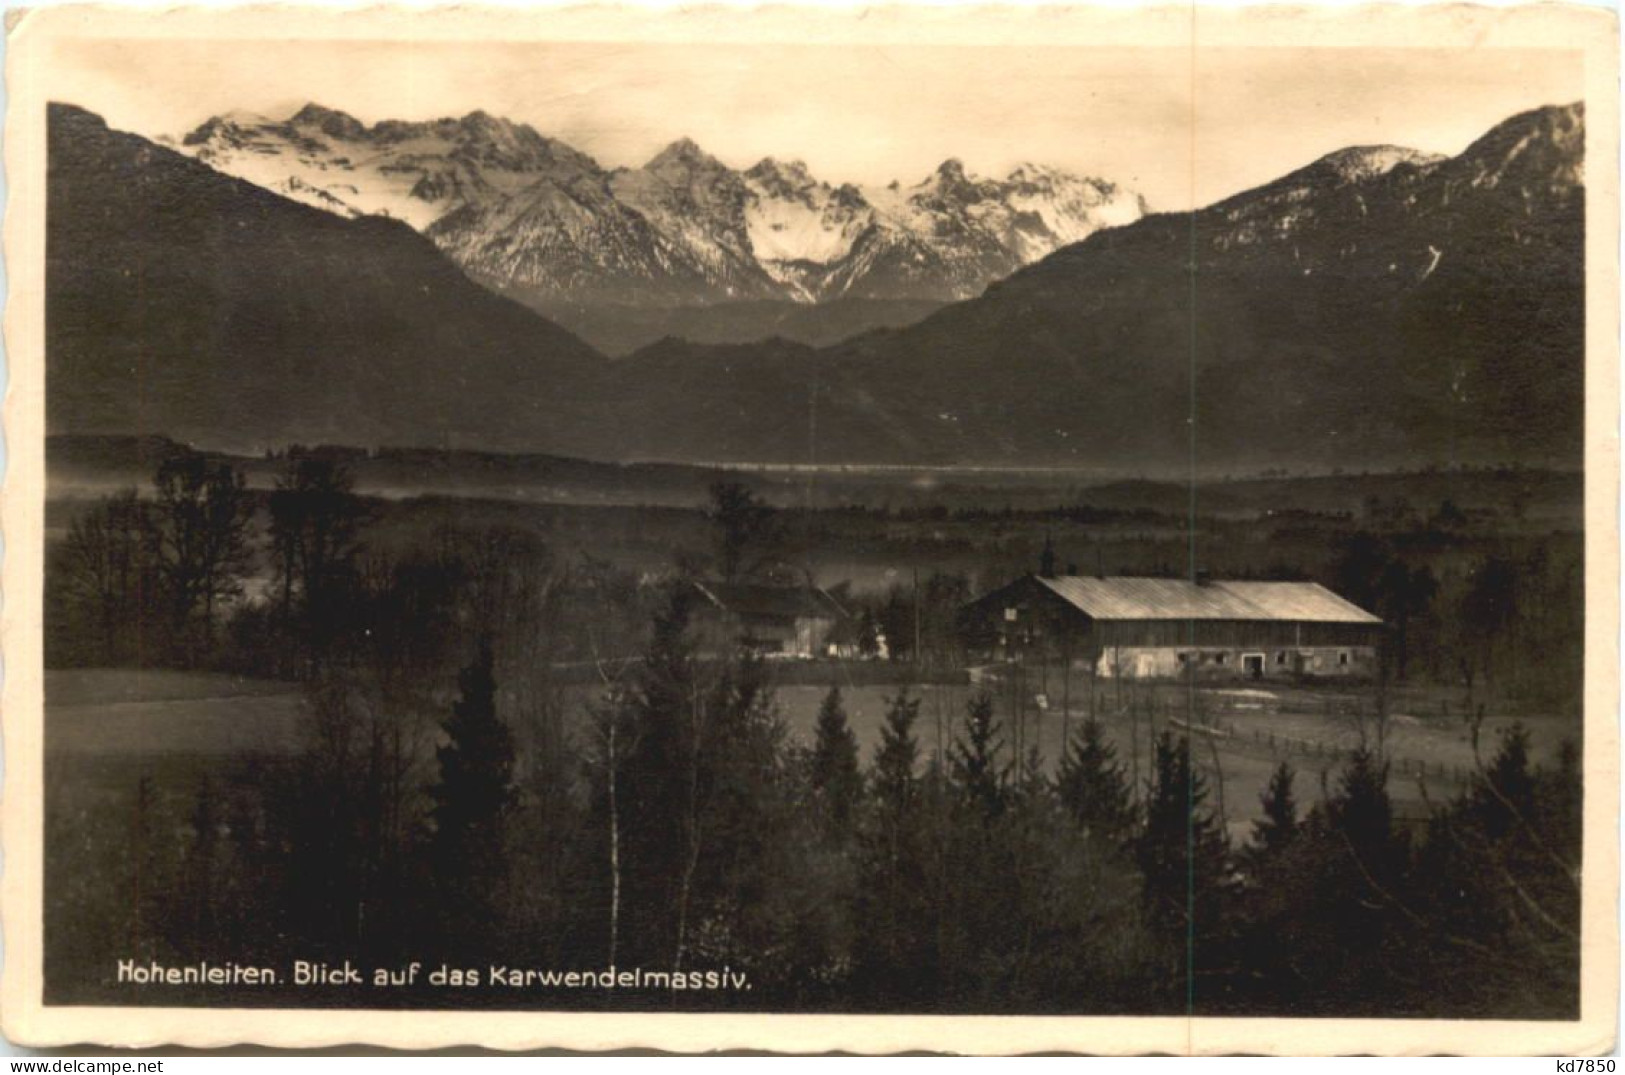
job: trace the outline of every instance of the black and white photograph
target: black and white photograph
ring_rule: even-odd
[[[33,706],[7,693],[7,997],[28,996],[29,1027],[95,1009],[210,1044],[215,1010],[254,1041],[259,1014],[301,1012],[307,1042],[376,1014],[405,1038],[448,1013],[615,1015],[618,1040],[647,1045],[641,1016],[819,1016],[830,1048],[874,1015],[915,1048],[937,1047],[906,1016],[1030,1016],[1063,1049],[1079,1016],[1290,1020],[1314,1052],[1316,1023],[1451,1024],[1469,1052],[1475,1021],[1612,1049],[1617,988],[1617,207],[1617,77],[1612,12],[1483,8],[1450,26],[1404,11],[1363,35],[1357,5],[1320,29],[1231,13],[1206,40],[1196,8],[1052,17],[980,9],[879,17],[800,11],[820,33],[748,33],[752,12],[626,17],[604,36],[510,14],[513,33],[453,32],[454,14],[262,27],[266,13],[40,11],[13,21],[8,271],[38,288],[9,309],[8,499],[8,568],[35,580],[7,600],[6,671],[34,682]]]

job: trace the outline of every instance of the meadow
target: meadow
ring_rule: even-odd
[[[1273,923],[1273,890],[1296,891],[1321,931],[1348,914],[1313,893],[1361,891],[1336,856],[1351,809],[1379,811],[1378,854],[1412,902],[1382,911],[1391,925],[1378,964],[1317,986],[1332,1011],[1387,1011],[1397,988],[1387,962],[1421,958],[1415,921],[1450,940],[1449,893],[1479,891],[1483,816],[1486,788],[1521,772],[1544,824],[1564,833],[1563,778],[1578,761],[1583,538],[1575,476],[1509,469],[1374,475],[1267,475],[1203,483],[1194,516],[1179,484],[1057,473],[646,469],[428,454],[418,481],[400,456],[293,454],[256,461],[171,453],[149,489],[127,464],[87,462],[83,444],[47,502],[47,987],[56,1002],[130,1001],[111,978],[111,953],[162,961],[284,959],[291,947],[340,959],[485,952],[502,937],[539,960],[590,960],[627,948],[655,960],[700,952],[750,965],[789,1010],[1174,1010],[1184,1003],[1176,897],[1199,867],[1223,905],[1202,950],[1229,966],[1203,1002],[1227,1010],[1272,1011],[1302,995],[1295,972],[1256,964],[1269,948],[1229,948]],[[970,666],[955,618],[964,600],[1035,568],[1046,545],[1068,570],[1177,576],[1195,560],[1220,577],[1316,579],[1386,618],[1392,650],[1382,683],[1130,684],[1037,666]],[[834,594],[885,657],[747,662],[692,651],[674,595],[731,562],[779,583],[813,582]],[[1523,927],[1519,959],[1542,967],[1541,1010],[1567,1011],[1571,950],[1550,925],[1570,913],[1561,880],[1539,875],[1543,918]],[[224,503],[218,553],[205,563],[177,562],[177,527]],[[1415,1004],[1486,1012],[1517,997],[1491,974],[1480,997],[1404,985]],[[1042,922],[1060,938],[1052,964],[1012,963],[1006,926]],[[1296,773],[1285,814],[1304,831],[1302,860],[1265,855],[1281,824],[1281,763]],[[752,525],[743,555],[715,498],[735,478]],[[875,853],[883,832],[918,845],[904,877]],[[1089,821],[1092,779],[1121,803]],[[460,754],[482,775],[448,791]],[[1206,865],[1169,863],[1200,845],[1213,848]],[[830,738],[830,688],[839,688],[839,733]],[[449,494],[471,465],[488,479]],[[929,958],[940,974],[905,973]],[[703,932],[687,928],[690,895]]]
[[[1137,790],[1149,781],[1150,745],[1170,725],[1195,732],[1197,757],[1214,778],[1217,812],[1233,839],[1244,842],[1262,815],[1261,799],[1274,769],[1283,759],[1300,772],[1304,805],[1324,802],[1337,768],[1372,730],[1369,692],[1323,687],[1131,686],[1099,685],[1092,709],[1081,672],[1069,714],[1046,696],[1043,710],[1031,694],[1021,700],[1019,721],[1009,686],[993,678],[980,683],[864,684],[866,667],[857,662],[806,662],[772,689],[773,711],[792,750],[813,750],[819,710],[832,687],[839,689],[863,765],[873,764],[890,700],[903,693],[921,699],[920,736],[924,763],[944,765],[972,698],[987,692],[1009,748],[1038,749],[1044,770],[1052,775],[1069,733],[1090,718],[1098,720]],[[193,787],[232,764],[297,757],[305,744],[308,700],[299,684],[222,674],[152,670],[51,670],[46,677],[45,742],[50,763],[96,773],[97,800],[131,803],[141,780],[161,770],[169,787]],[[1485,764],[1499,738],[1516,723],[1530,730],[1533,760],[1553,764],[1563,741],[1576,738],[1573,720],[1511,708],[1488,711],[1480,727],[1477,751],[1457,692],[1418,689],[1396,698],[1385,731],[1393,799],[1402,817],[1425,819],[1428,803],[1450,798]],[[579,742],[591,735],[589,714],[601,691],[579,684],[565,690],[565,732]]]

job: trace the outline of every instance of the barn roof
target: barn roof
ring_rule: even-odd
[[[1036,581],[1092,618],[1104,620],[1219,620],[1336,623],[1380,625],[1382,620],[1319,585],[1309,582],[1212,581],[1198,584],[1184,579],[1082,576],[1035,577]]]

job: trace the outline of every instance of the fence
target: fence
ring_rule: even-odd
[[[1168,723],[1191,734],[1226,740],[1235,745],[1252,744],[1267,750],[1273,758],[1299,757],[1336,762],[1346,761],[1354,752],[1354,748],[1318,740],[1295,737],[1263,729],[1241,730],[1231,723],[1199,724],[1172,717]],[[1430,777],[1465,782],[1477,771],[1470,765],[1390,755],[1388,761],[1391,775],[1421,778]]]

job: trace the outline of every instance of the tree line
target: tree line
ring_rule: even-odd
[[[475,967],[498,960],[564,968],[732,969],[749,975],[751,992],[699,998],[571,997],[582,1004],[731,1005],[771,1010],[1573,1016],[1579,987],[1580,773],[1572,748],[1553,766],[1534,765],[1524,731],[1511,730],[1465,789],[1416,826],[1395,819],[1380,735],[1331,776],[1318,805],[1302,810],[1299,773],[1277,768],[1250,838],[1236,843],[1220,824],[1190,739],[1167,729],[1154,742],[1148,780],[1136,788],[1101,722],[1082,720],[1055,763],[1013,746],[989,696],[972,696],[943,752],[922,749],[919,696],[905,687],[888,699],[878,747],[864,759],[839,689],[825,696],[810,743],[790,737],[774,695],[772,666],[746,651],[718,653],[698,641],[694,588],[681,577],[642,589],[604,565],[564,566],[536,539],[515,532],[444,533],[412,555],[373,557],[359,540],[366,512],[339,464],[297,454],[275,489],[257,502],[238,477],[198,456],[164,463],[150,499],[116,496],[75,522],[62,545],[67,616],[100,661],[147,646],[177,664],[206,662],[220,648],[303,681],[307,714],[300,753],[241,774],[204,774],[179,799],[142,781],[118,881],[63,900],[57,919],[140,959],[271,958],[293,952],[378,963],[421,959]],[[741,533],[719,518],[718,558],[747,572],[761,518],[746,509]],[[271,568],[258,599],[245,601],[244,564],[257,552]],[[586,692],[560,670],[581,663],[596,684]],[[255,514],[264,519],[264,544],[252,547]]]
[[[1136,790],[1101,723],[1083,720],[1056,766],[1016,754],[988,696],[973,696],[942,755],[922,749],[919,696],[903,689],[888,700],[878,747],[864,759],[837,687],[825,696],[810,744],[787,736],[763,662],[744,654],[720,663],[694,651],[681,595],[672,595],[638,664],[594,694],[588,723],[539,760],[520,745],[535,735],[500,684],[492,648],[478,647],[446,701],[422,700],[430,734],[405,748],[353,710],[296,764],[265,777],[265,822],[222,837],[203,824],[147,922],[163,925],[136,940],[143,955],[241,957],[246,942],[387,966],[415,958],[478,970],[493,962],[570,968],[729,969],[749,976],[750,994],[570,997],[566,1003],[799,1010],[1573,1017],[1577,1003],[1581,824],[1578,761],[1571,749],[1552,767],[1531,764],[1527,732],[1511,729],[1467,787],[1417,828],[1396,820],[1381,753],[1361,748],[1332,777],[1323,802],[1302,810],[1300,776],[1284,763],[1276,769],[1249,838],[1235,843],[1217,821],[1206,773],[1185,735],[1166,729],[1156,738],[1148,780]],[[231,931],[175,912],[174,903],[243,879]],[[198,790],[193,818],[215,816],[218,785]]]

